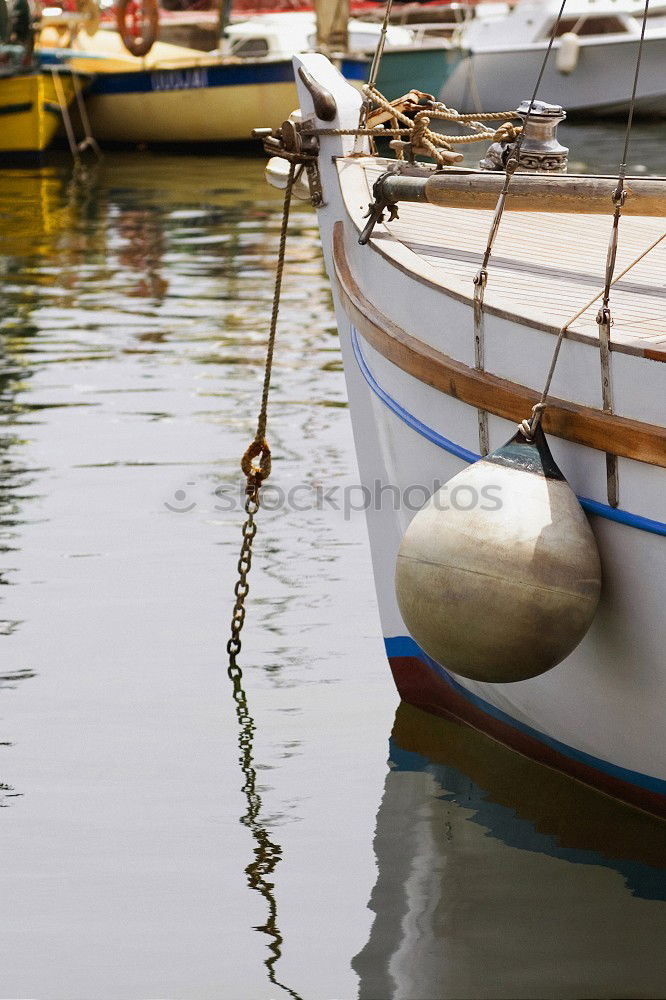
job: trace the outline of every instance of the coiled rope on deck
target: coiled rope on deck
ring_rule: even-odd
[[[515,110],[491,112],[480,114],[462,114],[435,99],[433,95],[414,90],[391,103],[371,82],[362,87],[365,112],[357,128],[303,128],[304,134],[320,136],[365,136],[371,139],[390,138],[394,140],[391,144],[402,160],[404,145],[409,145],[411,154],[429,156],[440,165],[462,157],[449,155],[455,146],[485,141],[513,142],[521,135],[522,128],[512,123],[518,116]],[[429,127],[432,121],[447,121],[467,129],[470,134],[446,134],[434,131]],[[496,130],[487,129],[485,122],[503,121]],[[267,152],[280,154],[272,146]]]

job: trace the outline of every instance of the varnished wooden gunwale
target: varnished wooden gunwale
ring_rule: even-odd
[[[334,227],[333,253],[336,276],[345,310],[359,332],[378,353],[413,377],[466,404],[517,423],[529,416],[533,407],[539,400],[539,394],[530,388],[470,367],[443,354],[409,334],[381,312],[360,290],[351,272],[345,251],[343,222],[337,222]],[[584,446],[666,469],[666,427],[650,424],[550,396],[549,405],[543,416],[543,426],[548,433]]]
[[[562,175],[547,176],[515,174],[509,189],[506,206],[508,210],[525,212],[536,211],[573,214],[577,213],[610,215],[613,209],[613,195],[618,186],[617,178]],[[465,173],[439,173],[422,182],[423,200],[438,206],[494,211],[505,180],[503,173],[481,172]],[[625,200],[622,211],[624,216],[666,217],[666,181],[662,178],[631,178],[626,181],[624,187]]]

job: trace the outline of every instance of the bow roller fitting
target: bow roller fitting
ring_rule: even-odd
[[[553,459],[541,427],[537,426],[530,440],[520,431],[506,445],[462,471],[437,492],[415,516],[402,539],[396,565],[396,591],[399,607],[408,630],[425,652],[446,669],[474,680],[498,683],[520,681],[546,672],[566,658],[586,635],[597,609],[601,585],[600,557],[591,527],[575,495]]]

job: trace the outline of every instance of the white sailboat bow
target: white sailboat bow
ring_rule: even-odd
[[[398,217],[377,222],[366,246],[358,245],[376,180],[397,162],[370,154],[365,138],[339,133],[358,126],[361,97],[321,54],[295,57],[304,128],[319,130],[316,166],[322,190],[318,214],[326,267],[332,284],[372,550],[376,587],[388,658],[402,699],[436,714],[457,716],[515,749],[643,809],[666,816],[666,620],[662,612],[666,598],[666,431],[663,406],[666,352],[663,275],[666,264],[665,222],[658,214],[623,217],[613,287],[610,350],[601,350],[598,320],[613,205],[602,215],[592,196],[604,179],[544,178],[543,197],[512,211],[509,197],[489,265],[485,297],[475,323],[475,286],[494,213],[486,201],[477,209],[456,206],[454,197],[432,205],[423,197],[398,203]],[[405,530],[429,496],[480,457],[480,428],[485,426],[490,452],[504,444],[538,401],[561,330],[561,351],[542,420],[553,455],[586,512],[600,553],[603,583],[599,608],[585,637],[559,664],[527,679],[505,683],[467,677],[435,659],[411,636],[399,607],[394,586],[396,558]],[[449,504],[463,511],[502,504],[503,475],[485,480],[489,492],[448,494]],[[560,517],[556,492],[546,484],[540,493],[552,507],[532,545],[534,560],[543,559]],[[537,596],[525,604],[520,627],[537,635],[536,648],[549,645]],[[571,184],[573,205],[559,204],[554,212],[540,211],[552,183]],[[432,183],[446,188],[447,178],[466,177],[468,186],[483,185],[495,175],[443,168]],[[445,572],[436,595],[423,593],[424,605],[434,610],[458,599]],[[335,117],[324,122],[315,117],[314,89],[324,89],[335,105]],[[523,552],[531,512],[526,506],[516,528],[516,548]],[[654,181],[644,203],[648,212],[664,203],[659,181]],[[627,180],[628,201],[642,198],[640,183]],[[500,606],[489,599],[483,612],[491,621]],[[404,162],[400,168],[409,186],[416,171]],[[490,575],[502,577],[504,563],[498,562]]]

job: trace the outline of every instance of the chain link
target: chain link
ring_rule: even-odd
[[[242,543],[237,567],[238,573],[238,579],[234,588],[235,600],[231,622],[231,636],[227,644],[227,652],[229,656],[229,664],[228,673],[231,679],[239,678],[243,675],[240,668],[236,662],[236,658],[241,649],[240,635],[244,624],[245,616],[245,599],[249,592],[248,576],[251,570],[252,558],[252,544],[257,531],[257,525],[254,518],[259,508],[258,493],[258,488],[255,493],[247,497],[245,504],[245,510],[247,517],[242,528]]]

